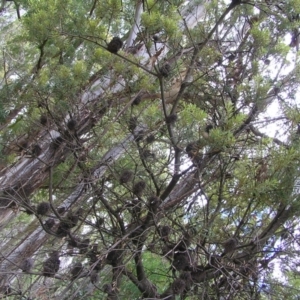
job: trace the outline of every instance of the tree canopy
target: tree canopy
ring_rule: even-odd
[[[205,0],[106,0],[63,0],[2,0],[0,8],[1,50],[0,65],[0,234],[2,241],[0,248],[0,297],[12,299],[189,299],[299,299],[299,267],[300,173],[298,164],[300,160],[299,65],[299,47],[300,1],[252,0],[213,1]]]

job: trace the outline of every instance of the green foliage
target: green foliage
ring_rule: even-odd
[[[260,30],[262,29],[254,25],[251,30],[251,34],[254,40],[254,45],[263,48],[270,43],[270,32],[266,29]]]
[[[299,174],[299,105],[297,97],[300,82],[297,49],[299,0],[283,2],[257,1],[254,6],[244,0],[221,19],[229,1],[118,1],[43,1],[26,0],[12,3],[5,2],[5,10],[0,13],[1,44],[0,123],[0,196],[1,268],[0,297],[7,283],[16,291],[12,298],[65,299],[149,299],[171,297],[175,299],[296,299],[298,288],[298,250],[300,203],[295,184]],[[43,276],[43,263],[53,250],[59,251],[61,266],[54,279]],[[31,258],[36,262],[32,273],[20,272],[19,265],[23,258]],[[53,206],[46,216],[37,215],[35,206],[50,199]],[[107,44],[118,36],[124,44],[116,53],[107,52]],[[71,265],[75,262],[82,262],[84,270],[79,278],[72,278]],[[286,277],[284,283],[274,278],[274,261]],[[46,224],[50,218],[56,223],[50,231]],[[234,248],[228,250],[227,241],[234,238]],[[268,109],[278,103],[276,115]],[[271,131],[277,131],[274,139]]]

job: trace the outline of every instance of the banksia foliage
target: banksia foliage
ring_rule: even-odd
[[[145,135],[144,131],[143,130],[139,130],[135,135],[135,141],[138,142],[142,141]]]
[[[58,272],[60,265],[59,252],[57,251],[53,251],[50,256],[43,264],[43,275],[48,277],[52,277]]]
[[[135,106],[139,105],[142,99],[140,95],[137,95],[139,96],[135,96],[137,97],[133,100],[132,105]]]
[[[118,250],[114,249],[115,250],[111,250],[108,254],[106,260],[107,264],[109,264],[115,267],[119,264],[122,258],[123,252],[122,250]]]
[[[109,284],[105,284],[102,289],[103,289],[103,292],[107,294],[111,294],[112,292],[112,286]]]
[[[146,187],[146,183],[144,181],[140,181],[136,183],[133,187],[133,193],[138,196],[141,196],[143,192]]]
[[[147,136],[146,141],[148,144],[153,143],[155,140],[155,136],[151,134],[152,135]]]
[[[20,265],[20,269],[24,272],[26,273],[30,272],[31,268],[32,269],[34,262],[32,258],[27,258],[23,260]]]
[[[32,148],[32,155],[35,156],[39,156],[42,152],[42,148],[37,144],[35,144]]]
[[[199,266],[194,267],[191,273],[192,280],[195,281],[201,281],[199,280],[203,279],[203,274],[206,274],[202,272],[204,271],[204,270],[203,266],[199,265]]]
[[[236,238],[232,237],[230,238],[223,243],[224,248],[224,252],[225,254],[228,253],[232,252],[238,245],[238,240]]]
[[[100,217],[96,220],[95,226],[99,228],[104,224],[104,218]]]
[[[69,215],[68,213],[67,219],[65,221],[68,225],[71,228],[75,227],[78,223],[79,219],[79,214],[75,213],[77,214],[70,213]]]
[[[145,149],[143,150],[142,150],[140,154],[142,159],[148,159],[155,158],[155,154],[150,151],[151,150]]]
[[[192,276],[191,277],[191,272],[185,271],[181,273],[179,277],[180,279],[184,280],[185,284],[185,288],[186,290],[190,289],[190,288],[193,283]]]
[[[107,46],[107,50],[112,53],[116,53],[122,48],[123,44],[122,40],[118,37],[114,37],[109,43]]]
[[[70,233],[70,229],[71,229],[77,225],[79,219],[79,215],[80,211],[79,211],[75,213],[70,212],[60,223],[58,227],[56,232],[59,237],[63,237],[68,235]]]
[[[3,285],[5,286],[1,286],[0,289],[0,293],[4,295],[9,295],[13,293],[13,292],[12,288],[8,285]]]
[[[67,236],[70,232],[70,228],[68,224],[64,222],[60,222],[60,223],[56,231],[57,236],[59,237],[63,237]]]
[[[77,124],[75,120],[74,119],[70,119],[67,123],[67,128],[71,131],[75,130],[76,124]]]
[[[178,278],[173,282],[172,286],[172,290],[175,295],[179,295],[183,293],[186,285],[184,280],[179,278]]]
[[[60,147],[64,140],[63,139],[61,136],[59,136],[55,138],[51,144],[52,149],[55,150],[56,150]]]
[[[186,147],[186,151],[189,157],[192,158],[198,155],[198,154],[201,149],[201,144],[198,142],[191,142],[193,143],[189,143]]]
[[[151,196],[148,200],[148,204],[149,208],[152,212],[156,212],[157,208],[158,208],[160,203],[160,199],[159,198],[155,196]]]
[[[133,132],[137,125],[138,124],[137,119],[136,117],[131,117],[129,120],[128,125],[128,129],[132,132]]]
[[[46,115],[41,115],[40,120],[41,125],[43,125],[43,126],[47,125],[48,121],[48,119]]]
[[[90,275],[90,279],[92,284],[97,284],[99,281],[99,275],[97,271],[95,270],[93,270]]]
[[[170,73],[171,69],[171,67],[169,63],[165,63],[159,70],[160,74],[164,77],[168,77]]]
[[[68,247],[75,248],[77,248],[79,243],[80,243],[80,242],[79,238],[75,237],[71,235],[70,234],[70,238],[66,240],[68,241]]]
[[[177,114],[170,114],[170,115],[166,117],[166,122],[167,124],[171,124],[176,122],[178,118]]]
[[[125,170],[121,173],[120,178],[120,183],[123,184],[127,183],[131,180],[133,176],[133,172],[132,172],[129,170]]]
[[[85,239],[77,243],[77,248],[79,249],[79,253],[82,254],[86,253],[88,249],[90,241],[90,239],[88,238]]]
[[[102,268],[102,260],[98,258],[97,253],[97,251],[92,249],[92,250],[87,253],[87,258],[88,256],[90,260],[89,262],[92,269],[96,271],[100,271]]]
[[[170,233],[171,229],[169,226],[166,225],[161,227],[160,226],[159,230],[161,238],[166,239],[167,239]]]
[[[173,264],[172,264],[174,268],[178,271],[188,271],[190,268],[190,260],[187,253],[175,253],[174,257]]]
[[[213,128],[213,125],[212,124],[208,124],[205,128],[205,132],[209,133]]]
[[[78,262],[74,264],[70,272],[71,273],[71,277],[73,281],[75,279],[79,276],[83,269],[83,266],[81,262]]]
[[[21,141],[18,143],[19,151],[26,150],[28,147],[28,142],[24,140],[22,141]]]
[[[55,224],[55,220],[50,218],[51,219],[47,219],[44,224],[45,228],[49,230],[51,230]]]
[[[49,212],[50,208],[50,204],[47,202],[42,202],[38,204],[36,211],[38,215],[45,215]]]
[[[58,207],[56,210],[59,215],[63,215],[66,211],[66,207],[65,207],[61,206],[63,207]]]

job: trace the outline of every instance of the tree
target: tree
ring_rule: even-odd
[[[299,1],[167,1],[75,1],[21,1],[2,1],[1,12],[2,79],[0,88],[1,152],[0,219],[2,243],[1,248],[1,296],[19,299],[163,299],[275,299],[297,297],[299,197],[299,118],[297,98],[298,84],[298,27]],[[272,272],[274,264],[281,267],[286,280],[278,283]],[[279,128],[275,138],[264,129]]]

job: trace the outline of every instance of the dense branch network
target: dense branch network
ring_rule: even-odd
[[[262,293],[272,261],[283,259],[288,251],[293,261],[297,261],[297,218],[299,209],[296,201],[294,180],[297,176],[298,148],[297,107],[291,99],[283,100],[297,90],[298,81],[295,70],[285,75],[284,43],[279,38],[280,27],[270,1],[233,1],[228,5],[220,3],[217,8],[193,3],[180,7],[181,1],[158,1],[152,5],[147,1],[121,1],[114,5],[95,1],[68,16],[68,4],[52,4],[44,31],[35,20],[43,20],[42,2],[36,6],[24,6],[24,27],[30,46],[23,51],[28,60],[19,71],[20,79],[15,79],[4,69],[7,79],[1,83],[1,96],[7,93],[17,102],[1,125],[1,163],[0,228],[4,243],[1,247],[1,296],[28,297],[51,294],[52,299],[71,299],[100,297],[110,299],[189,299],[198,298],[255,299]],[[282,115],[273,122],[292,133],[286,139],[270,138],[259,125],[268,107],[279,99]],[[276,8],[290,16],[289,6],[278,4]],[[3,65],[18,68],[9,57]],[[126,26],[117,33],[119,24],[120,19]],[[294,26],[289,17],[286,32]],[[271,64],[282,65],[272,72]],[[201,20],[203,27],[193,28]],[[130,24],[134,26],[123,36]],[[274,35],[267,31],[271,25]],[[80,19],[84,26],[78,28]],[[180,32],[173,28],[180,25]],[[294,28],[292,39],[296,40]]]

